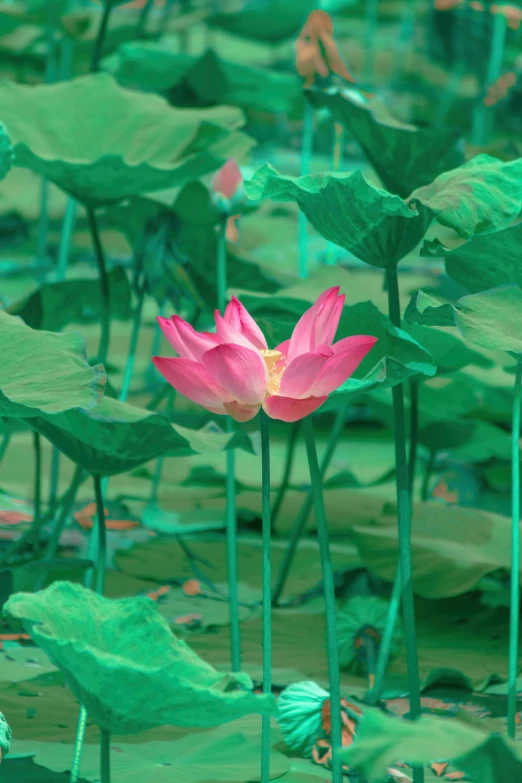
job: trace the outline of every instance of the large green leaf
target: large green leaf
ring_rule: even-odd
[[[425,242],[421,254],[432,257],[444,257],[447,275],[474,294],[503,284],[516,283],[522,286],[522,224],[517,224],[491,234],[477,235],[458,247],[451,249],[446,248],[438,241]]]
[[[306,21],[306,17],[317,5],[311,0],[297,3],[293,0],[266,0],[265,2],[248,4],[241,10],[234,12],[218,13],[210,17],[207,21],[209,25],[222,29],[239,37],[273,44],[277,44],[294,37]]]
[[[3,118],[9,127],[15,151],[15,164],[28,168],[45,177],[84,204],[92,207],[114,203],[130,196],[185,184],[218,168],[230,157],[241,157],[252,145],[252,140],[235,130],[243,124],[242,112],[230,107],[192,110],[171,108],[161,97],[122,89],[110,75],[100,73],[50,85],[29,86],[8,82],[0,84],[0,100]]]
[[[106,396],[94,410],[73,410],[57,415],[44,415],[31,419],[31,426],[47,438],[62,452],[92,475],[108,476],[128,471],[162,455],[177,456],[187,456],[197,453],[215,452],[236,447],[244,449],[252,453],[254,449],[250,438],[245,432],[224,433],[211,424],[199,430],[194,430],[171,424],[165,416],[110,398]]]
[[[2,779],[3,783],[19,783],[24,780],[24,783],[70,783],[70,773],[67,774],[55,772],[36,763],[30,758],[7,758],[2,765]],[[83,776],[78,779],[78,783],[91,783]]]
[[[212,50],[207,50],[201,57],[171,50],[161,44],[138,42],[125,43],[118,51],[103,63],[104,68],[112,73],[122,86],[157,92],[166,93],[172,103],[180,106],[197,104],[206,106],[219,105],[237,106],[246,109],[275,112],[288,112],[301,95],[301,83],[296,74],[258,68],[222,59]]]
[[[24,324],[20,318],[9,315],[0,308],[0,341],[2,345],[2,360],[0,364],[0,415],[5,416],[36,416],[40,414],[56,414],[76,408],[92,409],[102,397],[105,383],[105,374],[102,364],[91,368],[87,362],[84,340],[75,333],[63,334],[34,330]]]
[[[45,283],[28,295],[9,306],[9,313],[20,316],[28,326],[37,329],[44,329],[52,331],[61,331],[68,323],[91,323],[99,320],[102,306],[99,281],[92,279],[76,278],[57,282]],[[131,292],[127,276],[122,266],[116,266],[108,272],[112,316],[124,320],[131,318]]]
[[[449,373],[462,369],[470,364],[485,368],[493,366],[493,361],[487,357],[472,349],[461,339],[455,335],[440,329],[430,328],[416,324],[412,324],[407,327],[406,331],[429,353],[437,367],[438,373]]]
[[[440,598],[458,595],[473,589],[483,576],[498,569],[509,569],[511,564],[510,547],[510,520],[500,515],[432,502],[414,505],[412,536],[413,588],[417,594],[429,598]],[[352,529],[352,533],[366,567],[371,571],[392,582],[395,574],[398,552],[396,513],[394,506],[390,506],[384,514]]]
[[[258,170],[251,181],[245,183],[247,195],[254,200],[267,198],[277,201],[295,201],[317,231],[328,240],[344,248],[368,264],[382,268],[393,267],[416,247],[422,239],[431,220],[431,213],[421,205],[420,209],[408,205],[398,196],[370,185],[359,170],[349,174],[327,174],[298,177],[280,175],[273,167],[267,164]]]
[[[62,671],[76,698],[85,706],[90,717],[101,728],[115,734],[130,734],[167,724],[192,727],[215,726],[251,713],[276,714],[275,697],[254,695],[247,674],[220,674],[200,658],[182,641],[175,637],[149,598],[107,599],[83,587],[66,582],[57,582],[37,594],[19,593],[9,599],[4,611],[21,620],[26,630]]]
[[[336,121],[341,123],[357,140],[387,190],[406,199],[417,187],[429,184],[441,173],[464,163],[463,145],[459,132],[451,129],[421,128],[405,124],[392,117],[380,99],[365,101],[357,91],[333,88],[328,90],[311,89],[305,92],[313,106],[328,108]]]
[[[451,312],[453,316],[453,322],[465,339],[485,349],[510,351],[518,354],[522,352],[522,290],[517,284],[511,284],[463,297],[454,306],[447,304],[440,304],[420,291],[415,294],[408,306],[405,317],[408,322],[442,325],[442,321],[449,321]]]
[[[412,192],[409,200],[423,205],[431,211],[438,222],[455,230],[460,236],[467,238],[476,234],[488,233],[505,227],[519,216],[522,206],[522,157],[507,163],[485,154],[481,154],[459,167],[438,176],[431,184],[418,188]]]
[[[143,261],[149,289],[160,303],[168,296],[175,302],[181,291],[192,298],[198,297],[212,310],[216,304],[217,269],[216,263],[217,243],[215,226],[218,218],[207,189],[202,183],[194,182],[184,187],[178,194],[171,208],[151,199],[136,197],[106,211],[106,220],[109,225],[122,231],[133,246],[143,241]],[[280,286],[262,267],[241,257],[228,246],[227,253],[227,269],[228,285],[232,288],[265,292],[275,292]]]
[[[357,741],[343,752],[345,762],[363,772],[370,783],[383,780],[387,769],[399,761],[414,762],[422,764],[443,760],[451,760],[456,768],[469,774],[474,783],[511,783],[522,776],[522,758],[514,741],[496,733],[490,733],[477,722],[472,722],[463,715],[462,720],[425,715],[415,722],[389,717],[377,710],[367,710],[358,728]]]
[[[378,365],[385,359],[385,380],[387,384],[394,385],[412,376],[419,375],[432,376],[436,370],[429,354],[406,331],[397,328],[370,302],[362,302],[355,305],[344,306],[336,336],[336,340],[356,334],[365,334],[377,337],[378,341],[356,371],[353,378],[336,392],[341,396],[352,389],[357,392],[355,381],[364,379],[375,372],[379,375]],[[259,297],[244,295],[240,299],[262,328],[270,346],[274,347],[280,343],[290,338],[293,328],[303,313],[309,308],[310,304],[304,300],[287,298],[283,295],[274,297]],[[378,376],[374,381],[379,382]]]

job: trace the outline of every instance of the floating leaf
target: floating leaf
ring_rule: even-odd
[[[467,772],[476,783],[510,783],[522,775],[522,759],[514,742],[506,737],[498,734],[489,734],[478,726],[465,720],[452,719],[425,715],[415,722],[389,717],[376,710],[368,710],[358,726],[357,741],[342,753],[345,762],[363,771],[370,783],[382,780],[386,775],[386,770],[399,760],[424,764],[434,761],[451,760],[457,768]]]
[[[33,330],[24,324],[20,319],[0,310],[0,341],[3,347],[2,358],[0,365],[0,415],[5,416],[34,416],[39,414],[56,414],[75,408],[92,409],[101,399],[105,383],[105,373],[102,366],[90,367],[86,358],[85,345],[82,338],[75,333],[63,334]]]
[[[230,157],[241,157],[252,145],[252,140],[235,130],[244,123],[240,110],[229,107],[193,110],[172,108],[160,97],[123,89],[107,74],[99,73],[51,85],[27,86],[8,81],[0,85],[1,116],[9,127],[15,151],[15,164],[28,168],[47,178],[82,203],[92,207],[115,203],[130,196],[185,184],[218,168]]]
[[[60,331],[70,323],[89,323],[99,321],[102,306],[99,281],[93,279],[76,278],[57,282],[45,283],[29,295],[9,306],[9,313],[20,316],[28,326],[37,329],[46,329],[50,331]],[[112,316],[124,320],[131,318],[131,292],[127,276],[122,266],[116,266],[108,272]]]
[[[43,435],[64,454],[92,475],[108,476],[128,471],[162,455],[173,456],[187,456],[197,453],[216,452],[231,448],[241,448],[253,453],[254,449],[250,438],[245,432],[224,433],[214,425],[195,430],[171,424],[165,416],[107,397],[92,411],[72,410],[62,414],[41,416],[31,420],[31,426]]]
[[[483,576],[500,568],[510,569],[510,520],[499,515],[475,509],[468,509],[431,502],[420,504],[415,504],[412,527],[413,586],[416,594],[433,599],[457,595],[472,590]],[[352,529],[352,535],[367,568],[379,576],[392,582],[394,578],[398,553],[396,513],[391,505],[388,512]]]
[[[521,253],[522,233],[522,224],[519,223],[492,234],[476,235],[463,244],[453,249],[447,249],[437,240],[425,243],[422,249],[422,255],[440,257],[444,257],[447,275],[472,293],[477,293],[503,284],[516,283],[522,286],[522,257]]]
[[[253,200],[270,198],[275,201],[295,201],[315,229],[329,241],[344,248],[368,264],[381,268],[392,268],[415,248],[422,239],[431,221],[431,213],[420,204],[420,209],[408,205],[399,197],[370,185],[359,170],[349,174],[326,174],[300,177],[282,176],[271,166],[267,164],[256,173],[251,181],[245,183],[247,195]]]
[[[442,305],[419,291],[409,303],[405,316],[407,321],[442,324],[449,325],[450,312],[453,312],[453,321],[465,339],[485,349],[511,351],[517,353],[522,352],[522,290],[517,284],[511,284],[463,297],[454,306],[446,304]]]
[[[489,233],[503,228],[518,217],[522,208],[522,158],[507,163],[485,154],[481,154],[459,167],[441,174],[430,184],[412,191],[409,201],[422,204],[431,211],[438,222],[453,229],[462,237],[467,238],[476,234]]]
[[[76,698],[85,706],[90,717],[100,728],[115,734],[135,733],[166,724],[193,727],[215,726],[251,713],[275,714],[276,706],[273,696],[255,696],[251,690],[247,674],[221,675],[196,655],[185,643],[174,636],[149,598],[107,599],[78,585],[56,581],[52,586],[36,594],[20,593],[10,597],[4,611],[21,620],[25,629],[62,671]]]
[[[172,103],[179,106],[192,105],[218,105],[237,106],[245,109],[277,113],[288,112],[301,96],[301,83],[297,76],[293,74],[249,66],[222,59],[210,48],[201,57],[173,51],[160,44],[133,41],[125,44],[102,64],[122,85],[147,91],[166,93]]]
[[[452,129],[420,128],[402,123],[390,115],[385,105],[377,98],[364,102],[356,91],[333,88],[326,90],[313,89],[306,91],[306,96],[315,107],[328,109],[335,120],[343,125],[357,140],[387,190],[406,199],[415,188],[431,183],[439,174],[461,165],[464,161],[462,140],[458,131]]]
[[[259,781],[260,765],[260,743],[247,739],[240,731],[224,734],[216,732],[200,733],[172,742],[148,742],[131,745],[111,740],[111,773],[116,783],[142,783],[147,780],[156,783],[198,783],[205,781]],[[73,746],[39,742],[16,742],[16,751],[31,753],[38,762],[58,772],[69,770],[74,750]],[[96,745],[85,745],[82,754],[82,772],[90,781],[99,778],[99,750]],[[281,777],[289,767],[289,761],[283,754],[272,751],[270,759],[270,777]]]

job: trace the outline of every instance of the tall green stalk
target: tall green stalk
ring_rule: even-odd
[[[366,0],[365,7],[365,23],[364,46],[363,83],[368,88],[373,87],[374,75],[374,56],[379,7],[379,0]]]
[[[271,510],[271,522],[272,530],[274,530],[277,518],[281,509],[289,484],[292,469],[294,461],[296,445],[301,423],[299,421],[292,424],[290,430],[290,436],[288,440],[282,479],[276,498]]]
[[[410,406],[409,411],[410,415],[409,419],[410,423],[409,434],[410,442],[408,470],[409,476],[409,481],[408,485],[410,494],[411,501],[413,502],[413,491],[416,467],[418,438],[419,412],[419,381],[415,379],[410,381]]]
[[[296,552],[299,541],[303,533],[314,503],[313,487],[307,493],[295,522],[279,571],[273,593],[272,601],[274,606],[278,605]],[[343,406],[337,413],[332,427],[321,463],[320,474],[323,479],[333,457],[343,430],[349,406]]]
[[[33,431],[34,467],[34,515],[32,529],[32,537],[34,541],[35,552],[39,552],[40,548],[40,534],[42,522],[41,505],[41,442],[39,432]]]
[[[263,650],[263,693],[270,694],[272,683],[272,658],[271,649],[272,645],[271,630],[271,528],[270,505],[270,456],[269,433],[269,418],[261,408],[260,415],[261,437],[262,481],[262,594],[263,616],[262,646]],[[261,783],[270,783],[270,752],[271,748],[270,733],[271,717],[265,714],[262,718],[261,762]]]
[[[512,496],[511,575],[510,616],[508,680],[508,735],[514,739],[515,735],[517,704],[518,643],[519,633],[520,591],[520,579],[519,575],[520,565],[520,444],[522,389],[522,364],[517,362],[514,391],[512,419],[512,443],[511,456],[512,478]]]
[[[107,548],[106,547],[106,530],[104,505],[101,482],[101,476],[93,476],[95,494],[97,517],[97,528],[98,546],[95,591],[102,596],[104,590],[106,567]]]
[[[241,647],[239,613],[237,546],[236,489],[235,480],[235,451],[229,448],[226,452],[226,523],[228,588],[229,598],[231,659],[232,671],[240,671],[241,665]],[[223,315],[226,305],[227,279],[227,257],[226,234],[227,217],[223,216],[219,221],[217,240],[217,289],[218,309]],[[232,433],[234,429],[233,421],[227,416],[226,424],[227,432]]]
[[[401,590],[402,587],[400,569],[400,564],[397,568],[388,610],[385,627],[379,649],[375,671],[375,675],[373,685],[369,690],[365,700],[372,705],[379,700],[382,693],[384,682],[384,678],[390,655],[391,647],[400,606]]]
[[[410,717],[414,719],[420,717],[420,688],[416,636],[411,554],[411,511],[412,507],[409,489],[409,479],[406,446],[404,396],[402,384],[397,384],[392,388],[395,438],[395,459],[398,517],[399,568],[401,584],[401,601],[403,609],[403,616],[410,709]],[[394,326],[401,328],[401,318],[397,267],[387,269],[389,317]],[[424,767],[415,765],[413,769],[414,783],[424,783]]]
[[[486,89],[499,78],[503,62],[507,28],[506,16],[496,12],[493,16],[493,27],[487,72],[483,88],[473,113],[471,143],[480,146],[488,143],[492,128],[493,109],[486,106],[483,101]]]
[[[333,121],[334,140],[332,154],[332,170],[335,174],[341,171],[343,156],[344,127],[340,124]],[[327,251],[327,256],[326,261],[327,265],[335,265],[337,261],[338,246],[332,242],[328,242]]]
[[[100,742],[100,783],[110,783],[111,776],[110,771],[110,733],[101,729]]]
[[[302,139],[301,160],[301,177],[310,173],[313,146],[314,124],[314,114],[312,105],[307,100],[305,108]],[[299,222],[298,237],[299,265],[299,275],[301,279],[308,279],[308,227],[307,218],[300,209],[298,218]]]
[[[99,70],[99,64],[103,51],[103,47],[110,18],[114,4],[112,0],[104,0],[104,8],[93,51],[90,68],[90,72],[95,72]]]
[[[0,464],[2,460],[8,447],[10,441],[11,435],[9,432],[7,432],[3,434],[1,443],[0,444]]]
[[[329,684],[331,707],[332,779],[332,783],[342,783],[343,777],[342,762],[339,754],[342,748],[342,724],[340,706],[341,697],[339,659],[336,620],[336,606],[334,580],[324,502],[321,472],[319,468],[313,427],[312,416],[307,416],[304,420],[304,429],[318,534],[326,615],[326,632]]]
[[[101,331],[100,340],[97,358],[97,362],[104,364],[106,363],[110,340],[110,322],[111,318],[110,307],[110,291],[105,258],[101,241],[94,209],[88,207],[87,212],[88,220],[99,273],[101,300]]]
[[[124,402],[127,400],[129,390],[132,378],[138,341],[141,324],[141,319],[146,287],[145,279],[142,279],[138,284],[138,296],[133,318],[133,322],[129,349],[119,399]]]

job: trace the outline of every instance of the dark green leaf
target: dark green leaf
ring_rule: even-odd
[[[243,9],[235,12],[218,13],[210,17],[206,22],[212,26],[222,29],[239,37],[273,44],[277,44],[294,37],[305,23],[307,16],[317,5],[309,0],[297,3],[293,0],[267,0],[266,2],[246,5]]]
[[[37,329],[45,329],[51,331],[60,331],[70,323],[91,323],[100,319],[101,299],[99,280],[77,278],[58,282],[46,283],[24,298],[12,304],[8,309],[11,314],[19,315],[28,326]],[[125,321],[131,317],[131,293],[127,276],[122,266],[116,266],[108,272],[111,307],[111,316]]]
[[[211,423],[198,431],[171,424],[165,416],[106,397],[96,408],[90,411],[74,410],[62,414],[41,416],[31,420],[31,426],[47,438],[62,452],[92,475],[108,476],[128,471],[162,455],[175,456],[187,456],[197,453],[215,452],[230,448],[241,448],[253,453],[254,449],[250,437],[243,432],[224,433]]]
[[[329,174],[299,177],[280,175],[271,165],[265,165],[245,184],[247,195],[253,200],[270,198],[275,201],[295,201],[317,231],[328,240],[344,248],[368,264],[382,268],[391,268],[412,251],[422,239],[431,221],[431,213],[420,204],[420,210],[406,204],[400,197],[374,187],[367,182],[359,170],[349,174]]]
[[[36,764],[32,758],[8,758],[2,762],[2,779],[3,783],[37,783],[69,783],[70,779],[70,774],[53,771],[38,764]],[[80,783],[90,783],[83,776],[78,779]]]
[[[429,184],[441,173],[464,163],[463,145],[459,132],[452,129],[420,128],[402,123],[390,115],[385,105],[377,98],[367,101],[355,90],[341,90],[335,88],[327,90],[312,89],[305,92],[313,106],[327,108],[335,120],[343,125],[357,140],[387,190],[406,199],[417,187]]]
[[[0,340],[3,347],[2,361],[0,365],[0,412],[2,416],[34,416],[40,414],[57,414],[75,408],[91,408],[97,404],[102,396],[105,383],[105,373],[102,366],[91,367],[87,364],[83,339],[77,333],[58,334],[30,329],[18,318],[0,310]]]
[[[438,373],[447,373],[462,369],[470,364],[485,368],[493,366],[493,360],[468,347],[464,341],[455,335],[435,328],[412,324],[406,330],[430,355],[437,367]]]

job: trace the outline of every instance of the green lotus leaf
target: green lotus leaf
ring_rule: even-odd
[[[30,758],[8,758],[2,765],[2,779],[3,783],[20,783],[21,780],[25,783],[69,783],[70,779],[70,773],[57,773],[37,764]],[[78,783],[91,783],[82,776],[78,779]]]
[[[375,783],[384,779],[387,769],[399,761],[427,764],[434,761],[451,760],[456,768],[465,772],[477,783],[509,783],[522,776],[522,758],[515,742],[497,733],[490,733],[479,724],[465,719],[439,717],[425,715],[413,723],[403,719],[390,717],[377,710],[367,710],[358,727],[357,741],[342,753],[344,762],[362,771],[370,783]]]
[[[504,228],[518,217],[522,208],[522,158],[508,162],[504,162],[485,154],[481,154],[459,167],[441,174],[430,184],[414,190],[408,200],[423,205],[430,210],[437,221],[443,225],[454,229],[461,237],[468,238],[476,234],[489,233]]]
[[[477,510],[428,502],[414,505],[412,530],[413,587],[416,594],[428,598],[444,598],[461,594],[472,590],[483,576],[498,569],[510,569],[510,519],[499,515]],[[379,576],[392,582],[394,578],[398,553],[396,514],[394,506],[390,505],[387,513],[352,528],[352,534],[363,561],[368,569]]]
[[[256,172],[251,181],[245,183],[247,195],[254,200],[270,198],[275,201],[295,201],[315,229],[329,241],[344,248],[368,264],[381,268],[392,268],[415,248],[422,239],[431,221],[431,212],[421,205],[419,209],[408,205],[398,196],[370,185],[359,170],[349,174],[326,174],[300,177],[282,176],[271,166],[267,164]]]
[[[164,93],[174,105],[218,105],[237,106],[244,109],[278,113],[288,112],[301,96],[301,82],[297,75],[268,70],[222,59],[212,50],[208,50],[200,57],[170,50],[161,44],[137,42],[128,42],[102,64],[123,86]]]
[[[106,379],[102,364],[91,368],[87,362],[84,340],[76,333],[63,334],[34,330],[24,324],[20,318],[8,314],[0,308],[0,340],[3,347],[0,368],[0,416],[26,417],[47,414],[55,415],[73,409],[92,409],[102,397]]]
[[[458,131],[448,129],[420,128],[402,123],[390,115],[385,105],[377,98],[366,101],[354,90],[341,90],[334,88],[326,90],[312,89],[306,91],[306,96],[315,107],[328,109],[336,121],[340,123],[356,138],[386,189],[406,199],[417,187],[428,184],[439,175],[462,164],[464,160],[462,140]]]
[[[477,235],[458,247],[449,250],[437,241],[425,242],[421,255],[444,257],[447,275],[474,294],[503,284],[514,283],[522,286],[522,255],[520,250],[522,241],[522,225],[520,223],[491,234]]]
[[[211,423],[198,431],[173,424],[164,416],[105,396],[97,408],[90,411],[72,410],[62,414],[41,416],[31,419],[31,426],[43,435],[64,454],[92,475],[108,476],[132,470],[159,456],[187,456],[197,453],[210,453],[232,448],[241,448],[253,454],[254,450],[251,439],[245,432],[224,433]]]
[[[309,13],[316,7],[316,3],[309,0],[297,3],[293,0],[268,0],[262,3],[250,4],[239,11],[213,14],[207,21],[210,26],[219,28],[242,38],[274,44],[281,43],[295,36],[304,24]]]
[[[287,746],[293,751],[303,755],[309,759],[312,755],[312,749],[322,729],[322,708],[324,703],[329,697],[329,693],[312,681],[304,681],[290,685],[282,691],[278,701],[278,714],[277,719]]]
[[[368,668],[369,662],[364,647],[359,644],[367,631],[377,632],[380,640],[384,635],[389,609],[389,602],[376,595],[356,595],[346,600],[337,613],[337,628],[340,666],[344,669],[362,674],[372,670]],[[389,651],[389,659],[392,660],[400,654],[403,640],[402,625],[399,620],[395,626]],[[372,636],[376,649],[378,649],[378,641]]]
[[[60,669],[76,698],[85,706],[90,717],[100,728],[114,734],[130,734],[167,724],[191,727],[207,727],[219,725],[252,713],[276,714],[276,702],[272,695],[257,696],[252,692],[250,679],[244,674],[221,674],[206,663],[183,642],[175,637],[151,600],[147,598],[108,599],[80,586],[65,582],[56,582],[48,588],[35,594],[19,593],[11,597],[5,607],[7,613],[21,620],[24,628]]]
[[[418,324],[428,326],[455,326],[455,315],[453,306],[450,304],[443,304],[419,289],[412,297],[405,311],[404,318],[407,324]]]
[[[149,289],[159,303],[169,297],[175,301],[181,291],[191,299],[202,300],[210,310],[216,306],[217,269],[216,264],[217,242],[215,229],[217,220],[216,212],[211,203],[208,189],[201,183],[195,181],[180,190],[171,208],[151,199],[136,197],[107,210],[105,216],[106,224],[124,233],[132,247],[142,241],[144,269]],[[229,246],[227,250],[227,271],[229,288],[271,293],[279,289],[280,285],[259,265],[241,257]]]
[[[406,331],[394,327],[386,316],[381,313],[372,302],[362,302],[355,305],[344,306],[336,336],[336,340],[356,334],[365,334],[377,337],[377,342],[351,378],[333,394],[332,399],[338,394],[340,402],[342,397],[359,393],[368,388],[368,383],[372,386],[384,382],[388,385],[393,385],[415,375],[434,376],[436,369],[430,356]],[[241,301],[260,325],[270,346],[274,347],[290,337],[293,329],[301,315],[310,307],[310,303],[300,299],[287,297],[283,295],[270,297],[241,296]],[[385,374],[382,378],[383,361]],[[365,378],[368,382],[360,385]]]
[[[522,352],[522,290],[517,284],[509,284],[463,297],[454,305],[440,305],[436,308],[436,301],[419,291],[411,300],[405,315],[406,320],[412,319],[424,323],[432,321],[440,314],[442,320],[452,310],[455,325],[465,339],[485,349],[510,351],[517,354]]]
[[[259,763],[260,749],[259,742],[246,737],[239,731],[225,733],[221,730],[195,734],[173,742],[158,741],[134,744],[111,741],[111,773],[116,783],[142,783],[149,781],[157,783],[201,783],[205,781],[238,781],[255,780],[259,775]],[[16,752],[34,754],[35,761],[59,773],[70,769],[74,746],[54,743],[34,742],[16,742]],[[99,751],[96,745],[85,745],[82,754],[82,774],[95,781],[99,776]],[[289,760],[280,753],[272,751],[270,758],[271,777],[281,777],[289,767]]]
[[[21,317],[28,326],[37,329],[45,329],[51,331],[60,331],[70,323],[90,323],[99,321],[101,309],[100,283],[94,279],[75,278],[68,280],[49,283],[45,283],[24,298],[13,303],[8,309],[10,313]],[[108,272],[111,307],[111,316],[125,321],[131,317],[131,292],[127,276],[122,266],[116,266]]]
[[[9,754],[11,743],[11,738],[12,734],[11,729],[4,716],[0,711],[0,749],[3,757]]]
[[[235,130],[243,124],[242,112],[230,107],[192,110],[171,108],[161,97],[123,89],[107,74],[99,73],[51,85],[27,86],[11,82],[0,83],[0,98],[3,119],[9,128],[15,152],[15,165],[28,168],[47,178],[83,204],[94,207],[116,203],[130,196],[185,184],[218,168],[230,157],[241,157],[252,145],[250,138]]]
[[[430,328],[416,324],[408,325],[406,330],[430,355],[437,368],[438,373],[448,373],[460,370],[469,365],[473,365],[483,368],[491,367],[494,363],[489,358],[472,349],[461,339],[455,335],[437,328]]]

